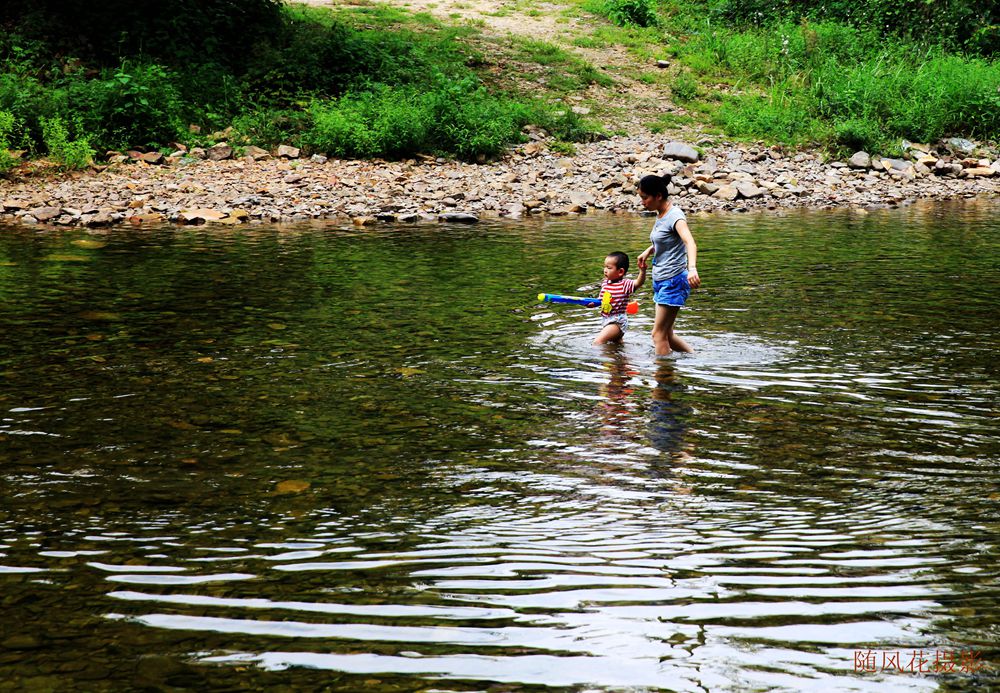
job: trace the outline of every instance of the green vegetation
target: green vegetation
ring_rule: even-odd
[[[836,148],[865,148],[882,151],[902,138],[924,142],[955,134],[991,139],[1000,134],[1000,63],[982,58],[952,54],[940,47],[920,45],[901,38],[887,42],[872,31],[832,22],[814,24],[804,22],[741,30],[717,29],[693,37],[678,52],[680,59],[702,78],[718,82],[730,81],[734,88],[722,96],[722,104],[714,116],[729,134],[737,137],[758,138],[794,144],[816,142]]]
[[[49,156],[66,168],[84,166],[90,157],[128,148],[170,150],[177,143],[203,147],[225,135],[233,146],[287,143],[339,156],[402,157],[422,153],[480,159],[496,156],[521,139],[525,124],[548,128],[565,152],[596,130],[565,107],[582,91],[599,112],[602,102],[591,90],[617,86],[612,78],[562,45],[524,38],[487,42],[474,23],[447,25],[429,15],[378,3],[319,8],[285,4],[279,0],[161,0],[155,4],[110,0],[95,5],[83,0],[10,0],[0,5],[0,172],[15,164],[7,149]],[[633,78],[669,93],[683,111],[652,123],[655,130],[694,126],[704,132],[718,128],[730,137],[831,148],[888,151],[904,139],[927,142],[954,135],[990,140],[1000,137],[1000,0],[574,0],[575,6],[561,15],[595,13],[610,21],[584,22],[587,32],[573,36],[573,45],[590,49],[623,45],[634,57],[635,68],[611,64],[612,74]],[[530,12],[535,6],[520,0],[500,10]],[[653,61],[668,58],[670,70],[646,71]]]
[[[673,99],[690,113],[700,115],[732,137],[796,145],[813,144],[840,151],[861,148],[884,152],[897,147],[901,139],[926,142],[955,135],[991,140],[1000,138],[1000,63],[994,58],[1000,46],[1000,0],[704,0],[700,2],[663,0],[656,6],[657,18],[645,28],[611,18],[622,27],[603,27],[573,42],[591,48],[615,44],[627,47],[640,65],[654,57],[672,56],[679,65],[672,69],[668,83]],[[610,18],[609,5],[596,0],[581,0],[581,8]],[[653,123],[653,129],[670,128],[667,122]]]
[[[276,0],[209,0],[194,4],[181,0],[141,4],[110,0],[95,9],[82,0],[15,0],[0,9],[0,102],[3,161],[9,167],[8,147],[15,141],[34,155],[46,154],[66,167],[79,167],[93,153],[130,148],[169,149],[178,141],[193,146],[213,143],[212,133],[231,126],[231,143],[265,146],[286,142],[337,155],[401,157],[417,153],[453,155],[470,159],[494,156],[519,139],[526,123],[560,122],[556,107],[538,99],[525,100],[486,83],[485,60],[468,39],[475,28],[443,26],[427,14],[410,14],[382,4],[339,11],[284,5]],[[565,92],[608,79],[574,56],[534,46],[529,52],[545,65]],[[592,129],[573,122],[560,137],[586,137]]]

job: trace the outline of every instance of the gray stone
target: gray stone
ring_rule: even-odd
[[[763,196],[765,192],[765,190],[756,186],[752,183],[747,181],[737,181],[734,185],[741,197],[751,199]]]
[[[252,145],[245,148],[244,152],[245,156],[249,157],[255,161],[266,160],[271,158],[271,154],[262,148]]]
[[[860,151],[851,156],[848,162],[848,166],[853,169],[870,169],[872,166],[872,161],[871,156],[866,152]]]
[[[281,158],[296,159],[300,157],[300,151],[298,148],[287,145],[281,145],[277,148],[276,155]]]
[[[34,208],[28,212],[38,221],[44,223],[56,218],[62,214],[62,210],[60,207],[46,206]]]
[[[452,223],[462,223],[471,224],[479,222],[479,218],[474,214],[466,213],[453,212],[441,214],[437,217],[440,221]]]
[[[729,201],[733,201],[737,199],[739,195],[739,191],[735,186],[727,185],[723,185],[714,193],[713,197]]]
[[[697,150],[689,145],[679,142],[674,141],[665,144],[663,147],[663,158],[674,159],[687,163],[697,163],[700,159],[700,155]]]
[[[231,146],[224,142],[221,142],[214,145],[208,149],[206,154],[208,159],[214,161],[220,161],[230,159],[233,154],[233,150]],[[195,152],[192,149],[192,154]]]
[[[707,195],[714,195],[721,187],[711,182],[699,180],[694,183],[696,189],[701,193]]]
[[[944,143],[953,153],[964,155],[970,155],[976,150],[976,144],[966,139],[957,137],[946,139]]]

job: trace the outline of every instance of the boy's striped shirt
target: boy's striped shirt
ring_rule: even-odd
[[[602,312],[602,316],[621,314],[626,312],[629,297],[635,292],[635,284],[634,280],[625,278],[617,282],[609,282],[606,279],[602,281],[599,296],[603,297],[604,292],[607,291],[611,293],[611,309],[609,313]]]

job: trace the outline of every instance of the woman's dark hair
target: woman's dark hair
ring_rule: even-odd
[[[668,174],[663,176],[655,175],[645,175],[639,182],[639,190],[644,193],[653,197],[659,196],[665,199],[669,196],[668,190],[668,186],[671,180],[672,176]]]

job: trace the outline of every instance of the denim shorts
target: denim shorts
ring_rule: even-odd
[[[602,329],[609,324],[617,324],[624,334],[628,328],[628,316],[624,313],[618,313],[616,314],[612,314],[605,316],[602,315]]]
[[[681,273],[663,281],[653,281],[653,285],[654,303],[661,305],[675,306],[679,307],[684,305],[691,292],[691,288],[688,279],[688,271],[682,271]]]

